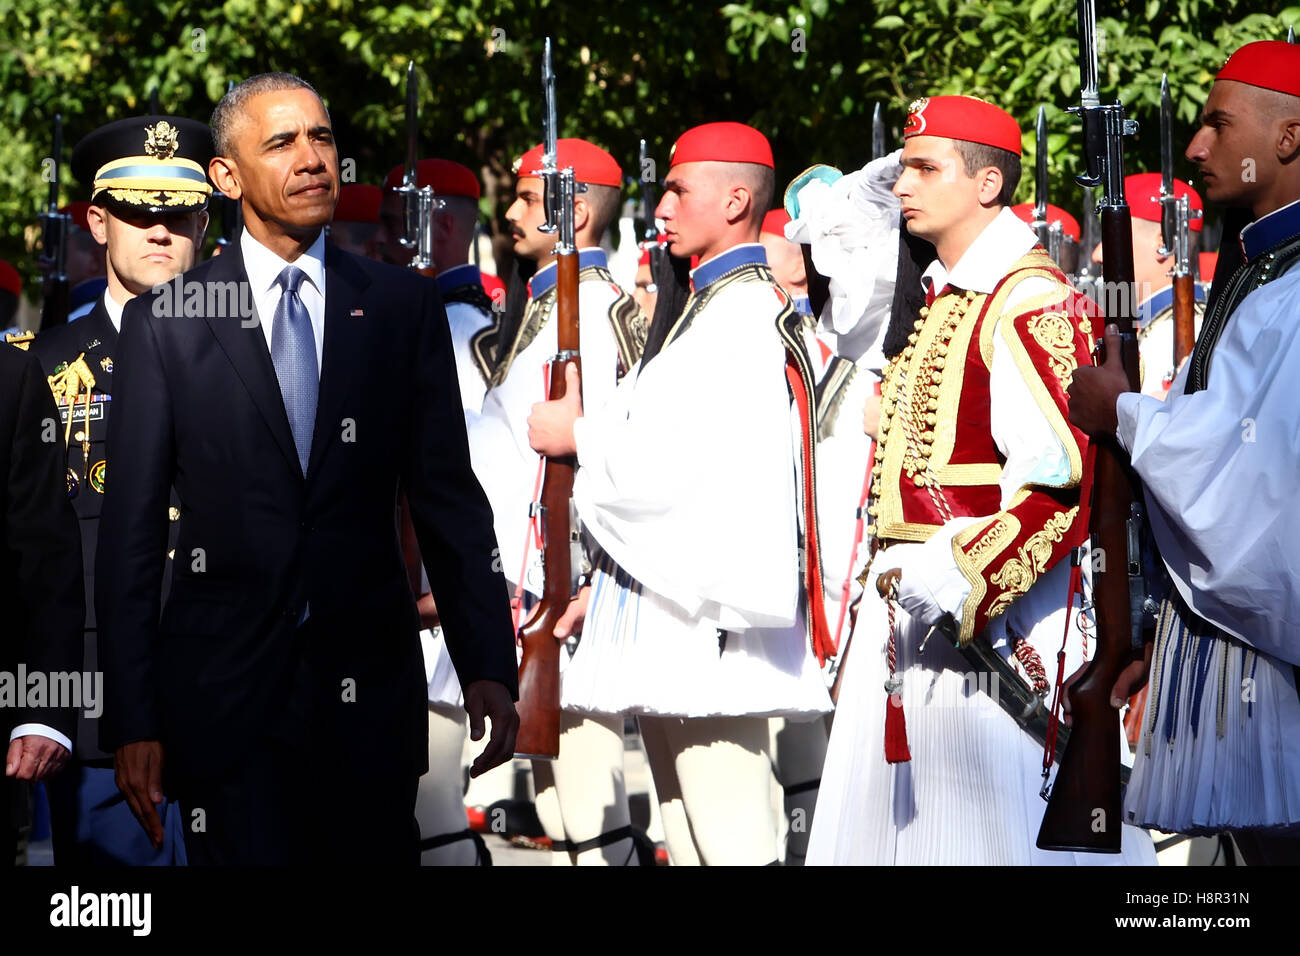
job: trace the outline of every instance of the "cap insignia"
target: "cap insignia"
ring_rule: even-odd
[[[158,122],[145,128],[146,135],[145,150],[146,155],[162,160],[171,160],[179,146],[179,129],[173,126],[163,119]]]

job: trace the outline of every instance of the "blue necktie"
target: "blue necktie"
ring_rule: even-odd
[[[297,292],[306,274],[295,266],[287,266],[278,277],[277,282],[284,290],[275,309],[272,331],[271,355],[302,470],[305,476],[309,460],[317,407],[319,380],[313,329],[309,313]]]

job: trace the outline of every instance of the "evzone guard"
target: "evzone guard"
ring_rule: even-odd
[[[777,860],[768,717],[816,719],[830,708],[818,660],[831,651],[823,612],[812,489],[811,373],[793,301],[775,283],[757,238],[774,187],[771,145],[758,130],[736,123],[716,123],[690,129],[677,140],[657,217],[663,220],[671,255],[700,258],[683,312],[652,326],[646,354],[603,407],[584,406],[570,397],[537,405],[529,420],[531,445],[543,454],[578,456],[574,501],[597,550],[584,636],[564,677],[565,708],[609,718],[637,714],[659,799],[664,807],[664,823],[670,857],[676,864],[768,864]]]
[[[895,194],[907,230],[933,243],[938,256],[921,275],[928,304],[915,318],[896,313],[886,339],[882,410],[869,509],[874,555],[855,627],[810,842],[809,863],[995,864],[1070,863],[1073,855],[1038,851],[1034,845],[1043,806],[1036,798],[1043,750],[1000,705],[954,644],[984,641],[1014,664],[1040,695],[1049,689],[1043,659],[1054,660],[1066,622],[1068,553],[1083,535],[1076,521],[1085,438],[1065,420],[1065,390],[1075,369],[1089,362],[1091,331],[1083,300],[1008,205],[1020,174],[1021,132],[1014,119],[992,103],[961,95],[919,99],[910,109]],[[1150,840],[1137,830],[1125,833],[1124,862],[1154,862]]]

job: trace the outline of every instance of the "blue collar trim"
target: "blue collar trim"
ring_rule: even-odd
[[[699,266],[691,272],[692,286],[697,293],[728,272],[741,266],[753,264],[767,265],[766,249],[759,243],[744,243],[731,248]]]
[[[1241,233],[1241,243],[1247,261],[1256,259],[1273,248],[1300,235],[1300,199],[1268,214],[1245,227]]]
[[[436,279],[440,292],[444,295],[452,289],[467,285],[481,285],[481,275],[478,266],[471,263],[467,263],[450,268],[437,275]]]
[[[551,290],[557,281],[557,261],[553,261],[537,271],[529,281],[528,285],[530,298],[539,298]],[[579,250],[579,269],[587,268],[593,266],[607,268],[607,257],[603,249],[597,248]]]

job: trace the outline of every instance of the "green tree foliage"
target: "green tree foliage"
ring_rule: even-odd
[[[343,158],[352,160],[357,182],[376,182],[404,156],[401,85],[407,59],[415,59],[421,78],[422,152],[456,158],[481,171],[487,187],[484,209],[499,216],[507,201],[512,158],[541,139],[539,53],[544,35],[554,36],[562,135],[585,135],[612,150],[635,180],[637,139],[646,137],[661,179],[675,134],[695,123],[719,119],[748,120],[768,132],[775,145],[781,182],[817,160],[853,169],[868,157],[872,105],[880,100],[896,136],[911,98],[928,93],[961,92],[984,96],[1012,110],[1029,130],[1039,103],[1048,107],[1054,200],[1078,207],[1069,178],[1078,168],[1076,125],[1064,109],[1077,101],[1078,79],[1073,4],[1059,0],[880,0],[874,4],[837,0],[701,4],[687,0],[605,3],[506,0],[378,4],[348,0],[233,0],[201,6],[167,0],[0,0],[0,253],[31,277],[36,218],[48,190],[42,176],[54,113],[64,114],[67,147],[99,124],[145,111],[150,88],[157,87],[160,110],[205,118],[230,81],[275,68],[300,73],[319,89],[331,109]],[[1258,0],[1179,0],[1169,3],[1102,0],[1103,98],[1122,97],[1143,125],[1133,164],[1150,168],[1157,160],[1156,111],[1160,73],[1168,71],[1178,101],[1180,142],[1186,142],[1215,71],[1232,49],[1252,39],[1284,37],[1286,25],[1300,23],[1300,7]],[[85,197],[87,185],[65,179],[62,201]]]

